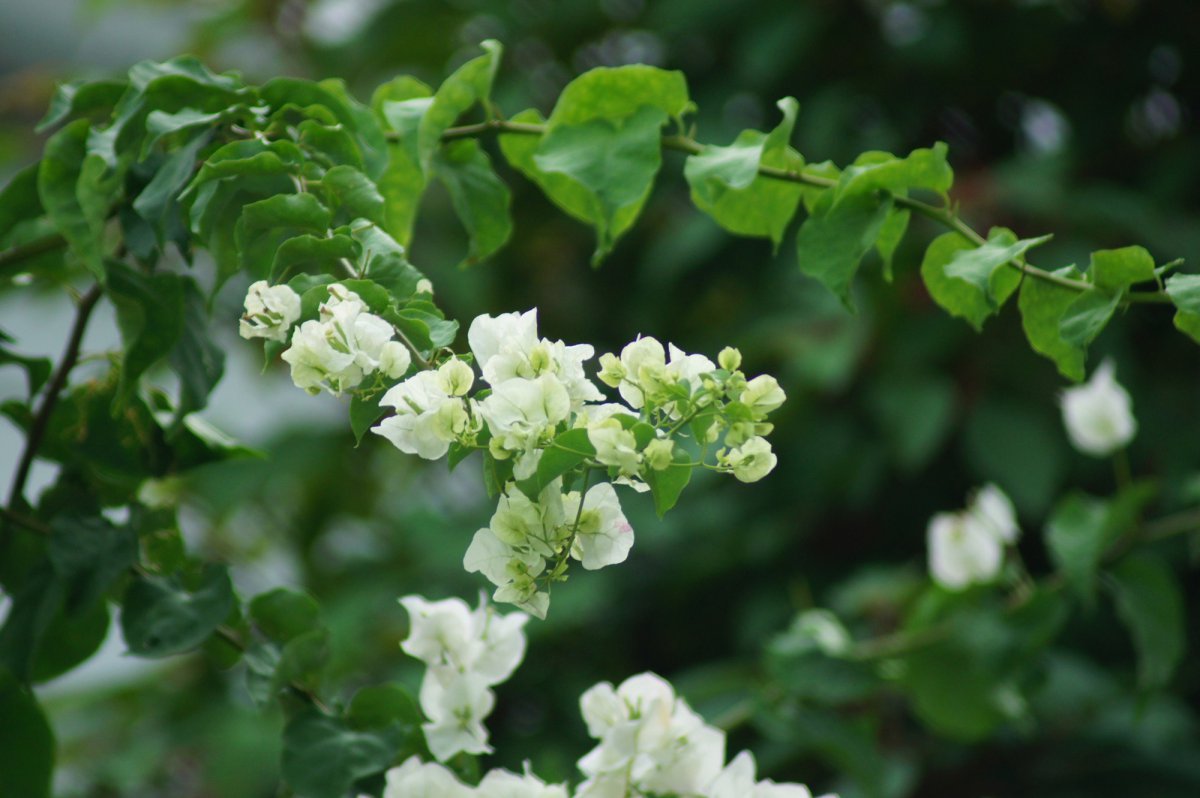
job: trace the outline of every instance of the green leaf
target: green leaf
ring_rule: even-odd
[[[1089,273],[1092,281],[1097,287],[1108,293],[1120,292],[1135,284],[1155,280],[1155,261],[1147,250],[1140,246],[1130,246],[1118,249],[1096,251],[1091,254]]]
[[[288,684],[296,684],[310,690],[316,690],[320,685],[322,674],[331,657],[330,632],[327,628],[319,627],[302,633],[288,640],[281,648],[279,661],[274,675],[276,689]]]
[[[965,281],[983,293],[987,300],[998,307],[998,299],[993,290],[993,273],[1011,262],[1018,262],[1027,250],[1051,240],[1052,234],[1032,239],[1015,240],[1016,236],[1007,230],[996,228],[989,232],[988,241],[984,244],[955,254],[945,269],[947,276]]]
[[[97,222],[92,213],[84,209],[80,199],[78,189],[82,176],[87,140],[90,128],[87,119],[79,119],[67,125],[47,140],[38,172],[38,193],[42,206],[74,253],[98,279],[103,279],[103,224]]]
[[[56,89],[46,114],[37,124],[34,130],[40,134],[65,121],[84,116],[92,117],[109,115],[127,88],[125,81],[102,80],[100,81],[73,81],[61,84]]]
[[[1138,652],[1139,664],[1139,684],[1142,689],[1149,690],[1165,687],[1184,655],[1186,646],[1186,631],[1183,596],[1174,573],[1163,561],[1150,554],[1131,555],[1111,570],[1112,587],[1118,612],[1131,634]]]
[[[234,597],[227,569],[221,565],[207,564],[194,586],[185,586],[179,577],[138,576],[130,585],[125,594],[121,619],[122,632],[130,653],[140,657],[159,658],[183,652],[200,646],[226,618],[233,607]]]
[[[378,88],[371,104],[381,113],[396,138],[388,143],[389,164],[376,184],[385,200],[385,230],[404,246],[410,242],[412,229],[427,181],[421,162],[418,141],[420,122],[433,102],[430,88],[414,78],[402,76]]]
[[[1056,567],[1064,574],[1071,585],[1086,601],[1093,597],[1097,572],[1103,556],[1124,529],[1110,522],[1111,507],[1108,502],[1074,492],[1058,503],[1046,525],[1045,532],[1046,543]]]
[[[801,272],[818,280],[837,296],[848,310],[855,310],[851,292],[854,276],[862,259],[874,245],[891,208],[891,196],[877,198],[871,194],[851,195],[834,206],[832,192],[826,192],[800,228],[796,243]]]
[[[861,155],[854,164],[844,169],[833,191],[835,205],[849,197],[860,194],[884,191],[894,194],[903,194],[912,189],[924,189],[944,196],[953,183],[953,173],[946,160],[947,145],[939,141],[934,147],[914,150],[902,160],[886,152],[868,152]]]
[[[384,171],[387,162],[386,141],[373,113],[349,96],[341,80],[329,79],[317,83],[301,79],[284,77],[270,80],[259,89],[259,97],[274,108],[294,106],[309,112],[314,105],[324,108],[343,129],[352,135],[358,152],[355,160],[362,163],[368,176],[377,177]],[[344,162],[345,155],[333,158],[337,162]],[[312,117],[322,121],[316,113],[309,113]]]
[[[183,146],[172,152],[159,167],[154,176],[133,202],[133,208],[139,216],[153,223],[162,223],[164,215],[176,205],[178,196],[194,173],[197,158],[200,151],[210,141],[207,132],[192,138]]]
[[[1078,292],[1077,297],[1067,306],[1059,323],[1061,339],[1070,346],[1083,350],[1096,338],[1111,318],[1119,304],[1122,293],[1111,294],[1097,289],[1091,289],[1083,292]]]
[[[52,366],[50,360],[46,358],[35,358],[19,355],[0,344],[0,366],[14,364],[20,367],[25,371],[28,389],[28,397],[31,401],[50,376]]]
[[[164,272],[147,275],[117,261],[105,261],[107,293],[115,308],[123,345],[123,352],[118,392],[115,400],[118,406],[125,404],[136,390],[138,381],[143,373],[175,348],[184,331],[184,291],[182,278],[176,274]]]
[[[260,231],[276,228],[294,228],[316,233],[325,231],[330,227],[332,216],[330,212],[314,194],[305,192],[296,194],[281,194],[245,205],[242,211],[242,221],[247,235]]]
[[[651,490],[656,512],[660,518],[676,504],[682,492],[688,483],[692,474],[691,457],[687,451],[677,445],[672,454],[674,463],[661,471],[646,469],[644,477]]]
[[[892,208],[882,226],[877,237],[875,246],[883,265],[883,273],[886,280],[891,281],[893,276],[892,269],[893,257],[907,230],[911,214],[907,209]]]
[[[743,131],[728,147],[706,146],[702,152],[687,157],[684,170],[694,204],[725,229],[735,234],[770,238],[777,249],[804,193],[801,184],[759,175],[757,170],[762,166],[796,172],[804,168],[804,159],[789,145],[798,109],[796,99],[788,97],[776,103],[783,114],[783,121],[768,134],[750,130]]]
[[[1200,275],[1186,274],[1177,274],[1168,278],[1165,285],[1167,293],[1177,309],[1174,319],[1175,327],[1200,344]]]
[[[283,643],[318,626],[320,618],[320,609],[315,599],[309,593],[283,588],[278,588],[255,596],[250,602],[247,609],[250,618],[263,634],[275,642]]]
[[[56,517],[51,523],[47,554],[56,574],[67,585],[66,608],[71,611],[89,608],[102,598],[114,582],[137,561],[138,550],[136,537],[129,528],[115,526],[101,516],[79,517],[65,515]]]
[[[539,144],[533,160],[540,172],[563,175],[585,191],[586,203],[583,210],[587,220],[596,227],[598,242],[592,263],[597,263],[610,251],[618,238],[632,225],[648,197],[661,163],[660,131],[667,118],[660,109],[653,106],[643,106],[630,116],[617,119],[595,118],[572,124],[551,125]]]
[[[665,70],[645,65],[628,65],[615,67],[598,67],[587,71],[570,82],[561,92],[549,120],[550,127],[579,124],[599,118],[616,120],[635,115],[645,106],[657,108],[670,119],[678,120],[691,109],[686,80],[682,72]]]
[[[416,700],[406,688],[397,684],[384,684],[362,688],[355,693],[346,711],[346,718],[355,729],[383,728],[398,723],[410,727],[419,727],[425,720]]]
[[[1018,270],[1001,268],[992,271],[987,292],[982,290],[975,284],[947,275],[947,267],[962,253],[975,250],[975,246],[960,233],[950,232],[938,236],[927,248],[921,267],[921,275],[932,299],[952,316],[963,318],[977,331],[981,330],[984,321],[995,313],[1016,289],[1021,282],[1021,274]]]
[[[208,397],[223,375],[225,356],[224,351],[214,339],[210,330],[210,321],[205,300],[194,280],[186,278],[182,280],[182,328],[177,342],[168,357],[172,369],[179,377],[179,400],[176,412],[176,426],[186,416],[207,406]]]
[[[276,250],[270,269],[269,282],[274,285],[293,278],[293,271],[321,274],[338,271],[344,258],[352,263],[358,261],[360,249],[353,238],[343,232],[328,237],[310,234],[295,235],[282,242]]]
[[[484,54],[465,63],[444,81],[437,91],[419,123],[417,133],[417,147],[418,161],[425,175],[430,175],[434,154],[441,144],[441,136],[462,114],[478,102],[488,105],[492,85],[502,52],[500,42],[486,39],[480,46]]]
[[[360,171],[350,166],[340,165],[329,169],[321,179],[321,188],[330,207],[344,212],[347,221],[363,218],[382,225],[385,217],[385,201],[375,183]]]
[[[349,409],[351,426],[355,438],[356,446],[360,445],[364,436],[386,411],[380,405],[378,396],[365,397],[357,393],[352,396]]]
[[[356,731],[340,718],[328,717],[315,710],[307,710],[293,717],[285,727],[283,741],[282,773],[285,781],[301,798],[343,798],[356,780],[378,773],[391,765],[400,740],[399,730]]]
[[[1063,376],[1077,382],[1084,378],[1084,349],[1063,339],[1060,324],[1068,309],[1079,296],[1079,292],[1047,281],[1030,278],[1022,282],[1018,303],[1026,336],[1034,350],[1053,361]],[[1063,267],[1052,274],[1077,280],[1081,275],[1072,267]]]
[[[362,271],[378,284],[386,288],[399,303],[403,303],[415,295],[417,284],[425,276],[408,262],[404,247],[377,225],[355,225],[352,235],[363,254]],[[437,307],[426,303],[433,311]]]
[[[1010,717],[1004,698],[1006,685],[998,679],[994,670],[966,645],[951,641],[932,646],[908,656],[905,660],[903,684],[913,703],[913,708],[921,721],[938,733],[954,739],[969,741],[982,739]]]
[[[0,669],[0,718],[5,719],[0,725],[0,794],[6,798],[50,798],[55,758],[55,742],[52,730],[33,693],[25,688],[7,671]]]
[[[485,259],[500,249],[508,240],[512,231],[510,213],[511,197],[508,188],[496,175],[488,155],[475,140],[468,139],[448,143],[438,151],[433,161],[433,172],[447,189],[456,212],[469,236],[467,257],[459,266],[468,266]]]
[[[520,490],[535,501],[544,488],[556,479],[595,455],[595,450],[589,439],[586,428],[579,427],[559,434],[543,453],[534,475],[517,483]]]

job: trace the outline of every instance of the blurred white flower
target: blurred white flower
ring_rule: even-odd
[[[927,533],[929,568],[932,577],[940,585],[951,590],[960,590],[972,584],[990,582],[998,576],[1003,560],[1003,541],[990,526],[971,513],[937,513],[930,521]]]
[[[1107,456],[1126,446],[1133,438],[1137,430],[1137,423],[1133,415],[1130,394],[1115,380],[1115,368],[1111,360],[1105,360],[1086,383],[1066,390],[1061,398],[1064,421],[1070,441],[1080,452],[1099,457]]]

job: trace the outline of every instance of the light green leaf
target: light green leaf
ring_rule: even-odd
[[[550,445],[544,450],[534,475],[517,483],[519,489],[529,497],[536,501],[542,490],[554,480],[584,462],[587,458],[595,456],[595,450],[589,439],[586,428],[581,427],[572,429],[558,435]]]
[[[1200,343],[1200,275],[1188,274],[1177,274],[1168,278],[1165,285],[1167,293],[1177,309],[1174,319],[1175,327]]]
[[[1186,647],[1186,630],[1183,598],[1178,581],[1171,569],[1161,560],[1149,553],[1129,556],[1110,571],[1117,610],[1132,636],[1138,652],[1140,686],[1147,690],[1165,687],[1183,657]]]
[[[13,798],[50,798],[55,758],[55,742],[52,730],[33,693],[24,687],[6,670],[0,669],[0,718],[5,719],[0,725],[0,795]]]
[[[650,487],[657,515],[661,518],[676,504],[682,492],[690,480],[692,474],[691,457],[687,451],[677,445],[672,454],[673,463],[662,471],[647,469],[644,475],[646,483]]]
[[[803,273],[818,280],[837,296],[848,310],[855,310],[851,290],[855,274],[862,259],[873,246],[891,208],[891,196],[878,198],[871,194],[851,195],[834,207],[832,194],[827,192],[814,208],[799,230],[796,244],[800,268]]]
[[[355,437],[356,446],[361,444],[363,437],[385,413],[385,409],[380,406],[378,394],[368,398],[356,393],[351,398],[349,412],[352,431]]]
[[[437,152],[433,162],[433,171],[449,192],[452,203],[469,237],[468,253],[460,266],[468,266],[485,259],[500,249],[508,240],[513,229],[510,214],[511,196],[507,187],[496,175],[488,155],[475,140],[462,140],[447,143]]]
[[[803,196],[802,184],[759,175],[760,165],[797,173],[804,168],[803,158],[789,144],[798,108],[796,101],[789,97],[779,101],[778,105],[784,116],[783,121],[768,134],[750,130],[742,131],[733,144],[726,147],[706,146],[703,152],[688,157],[684,170],[694,204],[727,230],[736,234],[770,238],[777,248]]]
[[[549,119],[550,127],[581,124],[599,118],[617,120],[634,115],[644,106],[651,106],[661,110],[666,117],[678,120],[691,108],[685,77],[681,72],[664,70],[647,65],[627,65],[615,67],[597,67],[577,77],[564,88]]]
[[[227,570],[224,566],[208,564],[193,587],[185,586],[178,577],[138,576],[130,585],[125,594],[121,619],[122,634],[131,653],[140,657],[157,658],[184,652],[201,645],[226,618],[233,607],[234,597]]]
[[[885,279],[890,282],[893,278],[892,267],[893,257],[907,230],[911,214],[909,210],[901,208],[893,208],[889,213],[883,224],[877,237],[875,246],[882,262],[882,268]]]
[[[984,291],[971,282],[947,275],[947,267],[961,255],[976,250],[975,245],[958,233],[950,232],[941,235],[932,242],[927,249],[921,266],[921,275],[929,293],[936,303],[953,316],[965,319],[976,331],[980,330],[985,320],[996,313],[998,309],[1014,292],[1021,281],[1021,273],[1015,269],[1001,268],[992,270],[988,290]]]
[[[563,175],[585,191],[587,219],[596,227],[598,243],[592,262],[597,264],[612,248],[618,238],[632,225],[649,195],[661,163],[660,129],[667,118],[660,109],[647,105],[640,108],[631,115],[617,119],[595,118],[582,122],[551,126],[539,144],[533,161],[541,172]]]
[[[992,275],[994,271],[1020,259],[1027,250],[1051,240],[1052,235],[1046,235],[1038,238],[1017,240],[1011,231],[995,228],[989,234],[988,241],[983,245],[957,253],[944,270],[947,275],[967,282],[982,292],[988,301],[998,307],[998,298],[993,291]]]
[[[1063,376],[1077,382],[1085,378],[1084,365],[1085,353],[1082,348],[1065,340],[1062,335],[1060,324],[1068,309],[1080,295],[1078,291],[1043,280],[1030,278],[1022,282],[1018,303],[1024,331],[1033,349],[1053,361]],[[1081,275],[1072,267],[1063,267],[1052,274],[1078,280]]]
[[[1108,293],[1120,292],[1134,284],[1155,280],[1155,261],[1147,250],[1140,246],[1130,246],[1118,249],[1096,251],[1091,254],[1089,273],[1092,281],[1097,287]]]
[[[372,102],[386,121],[395,138],[388,143],[389,163],[377,184],[385,200],[385,229],[400,243],[406,245],[410,242],[412,229],[427,180],[421,164],[418,142],[420,123],[433,101],[429,87],[413,78],[402,76],[382,86],[377,90]]]
[[[1060,322],[1060,333],[1062,340],[1071,346],[1084,349],[1096,338],[1111,318],[1119,304],[1122,294],[1118,293],[1111,294],[1096,288],[1078,293],[1076,297],[1066,308]]]
[[[912,189],[925,189],[945,196],[953,181],[953,173],[946,160],[947,145],[939,141],[931,148],[916,149],[902,160],[888,153],[876,152],[863,153],[854,163],[843,170],[833,191],[835,205],[847,198],[855,195],[880,191],[886,191],[893,194],[902,194]]]

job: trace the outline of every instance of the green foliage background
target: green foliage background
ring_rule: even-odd
[[[969,488],[992,479],[1015,499],[1026,532],[1021,555],[1037,574],[1055,568],[1040,534],[1057,499],[1071,487],[1106,496],[1114,490],[1111,469],[1068,448],[1055,398],[1065,383],[1051,363],[1030,351],[1011,306],[977,334],[932,303],[918,275],[923,245],[942,231],[922,221],[895,255],[890,285],[870,260],[856,288],[857,316],[796,268],[791,228],[782,246],[730,236],[691,206],[679,153],[664,153],[664,172],[638,223],[593,270],[594,233],[551,207],[539,190],[494,159],[513,192],[514,237],[496,257],[458,270],[468,253],[447,193],[433,188],[417,221],[410,258],[435,281],[439,302],[453,319],[537,306],[544,335],[612,347],[640,332],[712,355],[728,342],[747,355],[747,371],[776,373],[789,395],[773,439],[780,467],[753,487],[698,479],[674,513],[659,521],[647,496],[627,507],[639,539],[627,564],[574,578],[557,592],[548,622],[530,624],[531,650],[489,720],[499,766],[531,759],[544,778],[567,778],[587,744],[575,701],[587,685],[651,669],[672,679],[702,715],[731,726],[730,749],[753,748],[765,774],[857,796],[1188,796],[1200,793],[1199,672],[1187,657],[1165,690],[1139,690],[1136,652],[1108,600],[1085,604],[1022,686],[1029,706],[1014,720],[975,710],[973,656],[999,669],[1005,638],[983,598],[969,595],[956,637],[971,654],[936,648],[923,666],[917,709],[864,685],[861,673],[804,655],[802,640],[785,632],[798,610],[830,606],[862,636],[889,631],[923,577],[925,524],[932,512],[960,507]],[[703,141],[729,143],[740,130],[776,125],[775,97],[799,98],[794,142],[810,161],[848,162],[865,149],[905,152],[944,139],[957,177],[953,196],[978,230],[1003,225],[1026,237],[1055,232],[1036,259],[1046,267],[1086,263],[1090,250],[1141,243],[1161,262],[1200,251],[1200,140],[1193,131],[1200,77],[1193,59],[1200,13],[1188,3],[954,3],[681,1],[383,3],[346,42],[321,45],[304,26],[305,4],[245,1],[210,6],[93,4],[77,13],[125,23],[102,62],[78,63],[71,33],[59,51],[32,52],[1,37],[2,164],[15,170],[39,151],[27,133],[45,108],[53,78],[121,72],[134,60],[191,50],[217,69],[242,69],[251,80],[285,74],[344,77],[360,97],[396,73],[411,73],[434,85],[488,36],[504,40],[507,54],[494,96],[503,108],[549,107],[567,80],[588,67],[642,61],[686,72]],[[317,596],[333,633],[330,683],[350,687],[395,678],[415,684],[421,672],[396,647],[406,630],[397,595],[472,596],[481,583],[461,570],[461,552],[491,510],[472,475],[419,462],[372,438],[361,445],[313,398],[312,415],[254,442],[267,456],[194,469],[186,479],[191,549],[234,565],[241,587],[303,586]],[[282,718],[259,711],[213,653],[167,661],[161,671],[44,694],[60,741],[61,795],[272,796]],[[1200,499],[1195,345],[1173,331],[1169,309],[1144,307],[1120,315],[1091,349],[1088,366],[1113,356],[1142,428],[1130,454],[1134,474],[1162,478],[1156,510],[1188,508]],[[1194,541],[1182,538],[1160,548],[1181,573],[1193,562]],[[217,307],[232,329],[242,294],[232,285]],[[153,23],[179,38],[157,46],[138,26]],[[1196,607],[1195,578],[1185,581],[1185,607]]]

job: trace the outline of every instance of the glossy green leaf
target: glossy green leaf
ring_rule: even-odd
[[[316,82],[287,77],[272,79],[259,88],[259,95],[263,101],[274,107],[293,105],[303,108],[318,106],[325,108],[342,128],[353,135],[366,173],[372,177],[377,177],[385,170],[387,164],[386,141],[374,114],[351,97],[340,80],[332,79]]]
[[[1084,349],[1063,339],[1060,324],[1068,309],[1079,296],[1077,291],[1045,281],[1031,278],[1022,281],[1018,304],[1026,337],[1034,350],[1052,360],[1061,374],[1074,382],[1084,379]],[[1052,273],[1077,280],[1081,275],[1072,267],[1065,267]]]
[[[55,739],[48,721],[33,693],[19,683],[12,674],[0,668],[0,732],[0,796],[7,798],[50,798],[55,758]]]
[[[1161,688],[1167,685],[1184,655],[1186,647],[1186,628],[1183,596],[1177,579],[1169,566],[1155,556],[1148,554],[1136,554],[1128,557],[1111,570],[1112,587],[1118,613],[1130,632],[1138,652],[1138,676],[1140,687],[1148,690]]]
[[[339,165],[328,170],[321,179],[321,188],[326,198],[327,204],[333,209],[344,213],[347,222],[357,218],[364,218],[379,224],[384,223],[385,211],[385,201],[375,183],[361,172],[351,166]]]
[[[965,319],[976,331],[980,330],[986,319],[995,314],[1021,283],[1021,273],[1015,269],[999,268],[991,272],[988,291],[982,290],[973,283],[947,275],[947,268],[962,253],[973,251],[976,247],[967,239],[954,231],[938,236],[927,248],[921,267],[921,274],[927,290],[936,303],[953,316]]]
[[[437,152],[433,162],[433,172],[449,192],[453,206],[469,237],[468,252],[461,266],[471,265],[485,259],[500,249],[508,240],[512,232],[512,222],[510,216],[511,195],[507,187],[496,175],[488,155],[475,140],[461,140],[446,144]]]
[[[736,234],[769,238],[777,248],[787,226],[795,214],[803,192],[801,184],[759,175],[760,166],[798,172],[804,167],[803,157],[789,146],[799,104],[791,97],[778,101],[784,120],[768,134],[750,130],[743,131],[728,147],[706,146],[702,152],[688,156],[684,170],[694,204],[727,230]]]
[[[657,515],[662,518],[668,510],[674,507],[692,475],[691,456],[685,449],[677,446],[673,452],[673,463],[662,471],[647,469],[644,476],[653,498]]]
[[[852,288],[853,280],[862,259],[872,248],[891,208],[891,196],[878,198],[870,194],[852,194],[834,206],[832,194],[827,192],[814,208],[799,230],[796,243],[798,258],[801,272],[818,280],[839,298],[847,309],[853,310]]]
[[[274,285],[292,279],[297,272],[324,274],[342,272],[342,261],[354,262],[358,261],[360,249],[353,238],[343,233],[327,236],[304,234],[292,236],[283,241],[276,250],[270,269],[269,282]]]
[[[227,570],[224,566],[208,564],[194,586],[185,585],[178,577],[138,576],[130,585],[125,594],[121,619],[122,633],[130,652],[136,656],[155,658],[181,653],[200,646],[226,618],[233,607],[234,597]]]

